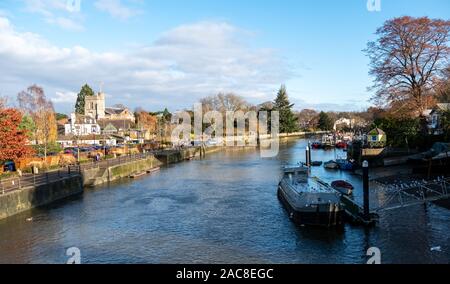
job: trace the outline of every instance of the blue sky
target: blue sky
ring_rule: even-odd
[[[85,81],[98,90],[102,81],[108,100],[107,104],[123,103],[132,108],[140,106],[150,110],[156,110],[167,106],[172,110],[191,107],[199,98],[219,92],[232,92],[245,96],[252,104],[273,99],[280,84],[286,83],[291,99],[298,109],[310,107],[328,110],[360,110],[369,105],[368,101],[371,95],[366,89],[371,82],[368,72],[368,60],[362,52],[375,31],[386,19],[406,15],[450,19],[450,0],[381,0],[381,12],[370,12],[367,8],[367,0],[316,1],[258,0],[107,0],[81,1],[80,11],[71,11],[64,0],[1,0],[0,5],[0,63],[0,95],[13,96],[32,83],[42,85],[53,100],[58,110],[67,113],[71,111],[76,92]]]

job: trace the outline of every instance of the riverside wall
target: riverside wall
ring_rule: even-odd
[[[0,220],[4,219],[23,212],[40,206],[46,205],[51,203],[74,195],[81,194],[83,191],[83,186],[82,177],[79,175],[63,178],[59,180],[50,182],[45,184],[27,187],[19,190],[13,191],[0,195]]]

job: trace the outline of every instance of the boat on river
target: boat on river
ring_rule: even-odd
[[[314,142],[311,144],[312,149],[318,150],[316,149],[322,149],[322,143],[318,141]]]
[[[347,142],[343,141],[338,141],[336,144],[336,148],[339,149],[347,149],[348,147],[348,146]]]
[[[350,195],[353,193],[354,187],[353,185],[348,182],[342,180],[338,180],[331,183],[331,187],[337,191],[345,195]]]
[[[334,170],[335,169],[339,169],[339,165],[336,161],[330,160],[332,161],[325,162],[324,165],[325,168],[328,169]]]
[[[328,150],[326,149],[331,149],[335,147],[335,140],[333,135],[330,135],[326,134],[328,135],[323,135],[321,143],[323,149]]]
[[[332,160],[324,163],[324,167],[327,169],[331,170],[335,170],[339,169],[343,171],[353,171],[355,168],[354,164],[351,162],[345,159],[335,159],[337,160]]]
[[[333,190],[319,179],[309,176],[309,169],[303,166],[295,166],[293,167],[287,167],[283,169],[283,176],[278,187],[278,197],[288,213],[290,218],[296,223],[300,225],[331,227],[343,225],[343,209],[340,202],[340,194]]]
[[[354,170],[354,164],[346,159],[337,159],[336,162],[338,165],[340,170],[346,171],[350,171]]]

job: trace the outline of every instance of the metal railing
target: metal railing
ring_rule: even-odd
[[[24,174],[21,176],[5,179],[0,179],[0,195],[6,194],[6,193],[22,189],[28,187],[34,187],[46,184],[60,180],[65,178],[69,178],[75,176],[80,175],[80,166],[69,166],[65,167],[61,167],[60,169],[41,173],[37,174]]]
[[[387,186],[383,184],[376,182],[378,186],[377,191],[384,193],[384,199],[376,210],[377,212],[382,211],[394,210],[395,209],[407,207],[450,198],[450,178],[446,177],[439,177],[435,180],[430,181],[420,180],[411,181],[407,183],[392,184]]]
[[[87,170],[95,168],[106,168],[139,160],[147,159],[148,157],[152,156],[156,153],[152,151],[144,153],[123,155],[115,158],[97,161],[92,160],[92,162],[77,165],[73,165],[37,174],[25,174],[17,177],[4,179],[0,179],[0,195],[2,195],[14,191],[33,186],[33,187],[46,184],[57,181],[62,179],[80,175],[83,170]]]

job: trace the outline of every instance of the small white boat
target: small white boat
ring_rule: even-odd
[[[353,185],[352,185],[346,181],[340,180],[338,180],[331,183],[331,187],[337,191],[345,195],[350,195],[352,194],[354,189]]]
[[[339,169],[339,164],[337,162],[333,161],[329,161],[325,163],[324,162],[324,167],[327,169]]]

